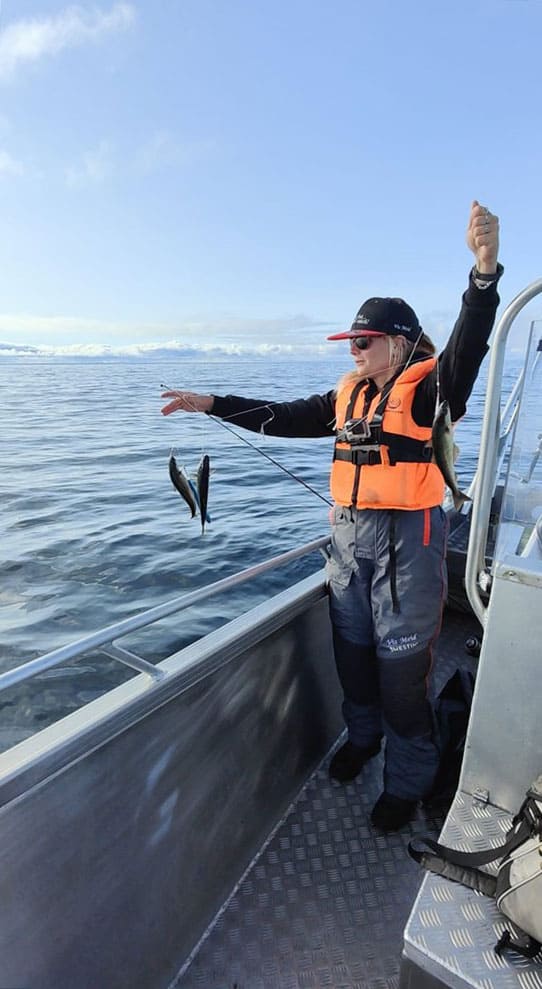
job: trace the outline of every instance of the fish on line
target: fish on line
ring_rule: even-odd
[[[169,460],[169,475],[173,485],[188,506],[193,519],[199,513],[201,520],[203,535],[206,523],[211,521],[207,509],[210,471],[210,459],[207,453],[203,455],[197,470],[196,480],[195,484],[179,466],[172,451]]]
[[[454,468],[457,450],[453,437],[453,428],[448,400],[443,400],[439,405],[436,412],[432,428],[432,436],[431,440],[434,460],[442,474],[445,482],[452,494],[454,507],[458,512],[465,502],[473,500],[459,489]]]

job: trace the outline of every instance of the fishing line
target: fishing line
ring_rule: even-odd
[[[210,413],[206,411],[205,415],[212,421],[221,426],[237,438],[255,451],[304,487],[329,506],[334,506],[332,502],[317,491],[310,485],[272,457],[239,433],[221,419],[214,416]],[[189,405],[191,404],[185,395],[177,390],[171,389],[165,384],[160,386],[165,388],[169,391],[175,392],[179,398],[183,398]],[[191,405],[195,412],[199,411],[196,407]],[[269,406],[263,406],[260,408],[266,408]]]
[[[404,370],[406,370],[410,364],[414,362],[414,354],[423,336],[423,331],[421,328],[419,334],[413,346],[409,356],[405,364]],[[425,359],[422,355],[415,359],[418,361]]]
[[[273,406],[281,403],[278,402],[273,402],[269,403],[266,403],[259,406],[254,406],[249,409],[223,417],[224,420],[236,419],[246,415],[248,415],[261,410],[268,410],[270,413],[270,417],[262,423],[263,427],[274,418],[274,414],[272,411]],[[172,388],[164,383],[160,383],[160,387],[168,390],[184,400],[188,401],[186,398],[186,393]],[[195,406],[191,405],[195,412],[200,412]]]
[[[313,488],[306,482],[268,454],[239,434],[235,430],[220,419],[213,416],[209,413],[205,413],[210,419],[230,432],[240,440],[245,443],[268,460],[273,464],[280,469],[297,482],[301,484],[329,506],[333,506],[332,502]]]

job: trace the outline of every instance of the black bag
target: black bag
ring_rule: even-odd
[[[441,801],[451,803],[458,785],[473,695],[475,678],[473,673],[467,670],[458,668],[441,689],[434,702],[435,733],[440,752],[439,767],[432,789],[426,802]]]
[[[423,837],[409,842],[409,852],[413,858],[431,872],[474,889],[495,899],[498,908],[519,930],[519,937],[506,930],[495,947],[498,955],[508,948],[532,959],[542,948],[542,775],[531,786],[520,809],[514,818],[503,845],[480,852],[464,852],[441,845],[430,838]],[[497,877],[481,871],[478,867],[498,860],[499,864]],[[414,846],[421,842],[431,851],[425,851]]]

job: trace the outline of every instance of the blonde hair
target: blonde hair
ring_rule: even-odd
[[[408,341],[404,337],[396,338],[389,335],[390,349],[390,369],[405,364],[414,353],[416,354],[415,360],[423,360],[436,354],[436,348],[430,337],[422,331],[420,336],[417,341],[413,344]],[[340,377],[335,387],[336,392],[345,387],[354,385],[365,377],[358,370],[350,370]],[[400,344],[402,352],[400,361],[396,364],[392,362],[391,351],[391,344]]]

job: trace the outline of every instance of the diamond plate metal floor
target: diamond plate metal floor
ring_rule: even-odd
[[[313,774],[198,948],[189,967],[174,981],[173,989],[397,989],[404,928],[423,875],[407,853],[407,844],[414,834],[440,834],[444,810],[419,808],[415,820],[396,834],[386,836],[371,828],[369,814],[381,790],[383,756],[370,762],[355,782],[344,786],[328,780],[327,761]],[[465,637],[478,627],[469,616],[451,614],[446,620],[446,630],[439,643],[436,676],[437,689],[461,660],[470,663],[463,650]]]
[[[414,823],[388,838],[371,828],[368,815],[381,789],[382,756],[378,757],[353,784],[343,786],[329,781],[326,764],[311,777],[283,822],[240,885],[184,975],[175,982],[176,989],[335,989],[397,989],[403,930],[422,876],[407,852],[407,844],[414,833],[438,833],[443,822],[439,816],[427,816],[421,808]]]

